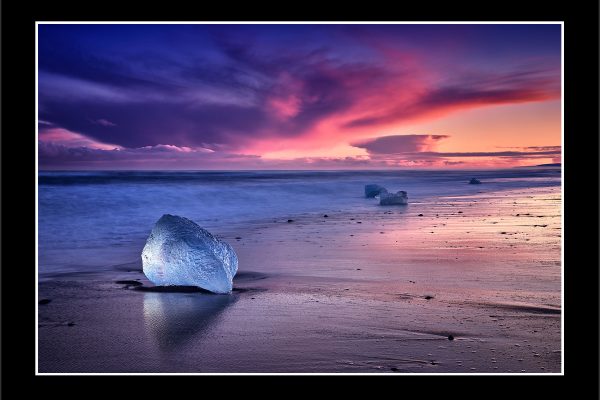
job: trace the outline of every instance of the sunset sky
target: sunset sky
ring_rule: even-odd
[[[489,168],[561,162],[561,25],[549,25],[179,25],[40,25],[38,29],[38,135],[40,169],[279,169]]]

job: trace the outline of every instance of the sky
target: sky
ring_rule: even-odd
[[[40,169],[83,170],[138,169],[150,170],[173,169],[300,169],[499,168],[561,162],[561,26],[548,24],[439,25],[423,24],[368,24],[316,25],[256,24],[130,25],[39,24],[38,29],[38,157]]]

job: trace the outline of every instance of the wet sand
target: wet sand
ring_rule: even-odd
[[[141,271],[141,261],[133,260],[96,273],[45,276],[39,283],[39,300],[51,300],[38,306],[39,372],[230,372],[465,373],[544,373],[561,371],[561,200],[559,187],[485,193],[469,196],[437,198],[404,206],[381,207],[372,198],[372,211],[351,214],[340,210],[336,213],[291,215],[285,218],[227,227],[216,234],[233,245],[240,261],[232,295],[214,295],[188,287],[174,290],[154,289]]]

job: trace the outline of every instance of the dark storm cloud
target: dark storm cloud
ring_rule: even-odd
[[[420,152],[428,149],[438,141],[447,138],[447,135],[395,135],[380,137],[359,142],[353,143],[352,146],[366,149],[369,154],[388,154],[403,153]]]

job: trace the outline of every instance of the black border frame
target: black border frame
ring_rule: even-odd
[[[190,396],[200,395],[229,378],[239,383],[225,386],[227,391],[238,389],[247,395],[293,389],[297,395],[313,392],[308,383],[334,383],[338,396],[364,388],[372,396],[385,387],[393,395],[407,395],[410,389],[418,390],[416,396],[431,396],[433,390],[451,399],[455,393],[461,398],[498,396],[513,398],[530,397],[524,389],[529,389],[538,397],[559,395],[562,390],[573,390],[587,398],[599,398],[598,277],[598,140],[599,8],[597,2],[564,4],[541,1],[511,0],[495,3],[448,2],[436,5],[429,2],[409,5],[399,2],[396,10],[385,4],[342,5],[328,12],[323,5],[289,4],[262,9],[256,4],[223,4],[221,11],[209,10],[208,4],[198,3],[194,6],[177,0],[164,4],[134,4],[109,0],[97,4],[65,1],[29,2],[5,0],[1,7],[2,93],[1,147],[2,219],[1,299],[2,335],[1,388],[7,398],[39,393],[46,396],[52,393],[77,398],[90,394],[101,396],[158,394],[164,390],[172,396],[187,388]],[[565,101],[564,175],[565,295],[565,376],[416,376],[374,377],[224,376],[163,377],[35,376],[34,318],[35,262],[33,247],[35,236],[35,21],[112,21],[140,20],[145,21],[225,20],[376,21],[380,20],[417,21],[564,21]],[[115,391],[114,383],[126,384],[125,391]]]

